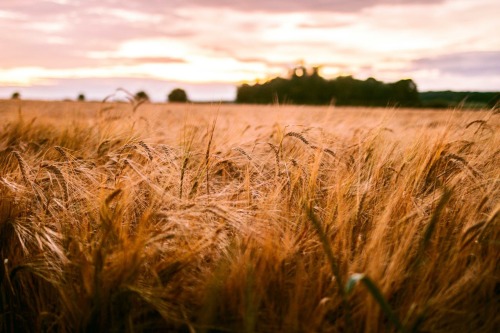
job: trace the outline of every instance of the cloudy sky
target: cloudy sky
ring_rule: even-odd
[[[89,99],[101,99],[120,86],[132,92],[144,90],[156,101],[164,101],[169,91],[176,87],[184,88],[192,100],[233,100],[237,84],[286,75],[293,66],[301,62],[308,66],[321,66],[321,74],[329,79],[343,74],[365,79],[371,76],[384,81],[412,78],[421,91],[442,89],[500,91],[500,2],[496,0],[312,0],[304,1],[278,0],[0,0],[0,98],[8,98],[15,91],[19,91],[22,97],[47,99],[74,98],[81,92]]]

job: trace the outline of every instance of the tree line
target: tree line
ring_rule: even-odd
[[[184,103],[189,101],[187,93],[183,89],[177,88],[171,91],[167,96],[167,101],[170,102]],[[150,98],[148,94],[144,91],[139,91],[132,96],[136,101],[140,101],[149,102]],[[77,97],[76,100],[80,102],[86,101],[86,98],[84,94],[80,93]],[[21,96],[19,92],[15,92],[11,95],[11,99],[21,99]]]
[[[317,67],[310,69],[300,66],[292,70],[288,78],[277,77],[263,83],[257,83],[253,85],[245,84],[237,87],[236,103],[257,104],[270,104],[274,103],[287,104],[320,105],[334,104],[340,106],[375,106],[382,107],[391,106],[437,108],[494,108],[500,106],[500,92],[471,92],[437,91],[419,92],[415,83],[410,78],[391,83],[385,83],[372,78],[361,80],[356,79],[351,76],[342,76],[329,80],[322,77]],[[167,96],[167,102],[189,102],[188,94],[183,89],[175,88]],[[149,95],[144,91],[139,91],[134,95],[129,95],[138,101],[150,101]],[[11,95],[11,99],[21,99],[20,92],[15,92]],[[86,101],[85,94],[78,94],[76,101]]]
[[[419,94],[423,107],[434,108],[451,108],[455,107],[478,108],[492,108],[500,106],[500,92],[459,92],[446,90],[448,91],[433,91],[423,92]]]
[[[278,77],[261,84],[259,83],[252,85],[244,84],[238,87],[236,103],[249,103],[260,104],[277,103],[316,105],[334,104],[341,106],[398,106],[415,107],[421,105],[416,84],[410,79],[402,80],[392,83],[385,83],[372,78],[363,81],[356,79],[351,76],[343,76],[329,80],[322,77],[317,67],[309,70],[304,67],[296,67],[289,78]]]

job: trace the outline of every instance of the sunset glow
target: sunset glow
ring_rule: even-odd
[[[298,2],[278,1],[203,1],[43,1],[21,0],[9,2],[3,1],[0,11],[1,44],[0,63],[0,98],[8,98],[13,91],[20,91],[26,98],[73,98],[79,92],[86,93],[90,98],[99,99],[121,86],[132,91],[138,89],[147,90],[155,101],[163,101],[167,92],[174,87],[184,87],[194,100],[232,100],[238,84],[287,74],[294,65],[301,62],[308,66],[321,66],[321,74],[326,77],[349,75],[362,79],[372,76],[387,81],[411,77],[422,91],[439,89],[492,91],[500,88],[500,22],[497,18],[500,6],[497,0],[401,1],[331,1],[327,6],[321,1]]]

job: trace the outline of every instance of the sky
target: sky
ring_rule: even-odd
[[[183,88],[191,100],[201,101],[235,100],[236,86],[246,83],[262,82],[277,76],[286,76],[295,65],[320,66],[320,74],[328,79],[347,74],[362,80],[371,77],[388,82],[411,78],[416,82],[419,90],[500,91],[500,0],[310,0],[306,1],[277,0],[0,0],[0,98],[9,98],[15,90],[25,99],[74,99],[81,93],[88,99],[101,100],[121,87],[131,92],[146,91],[153,101],[162,102],[173,88]]]

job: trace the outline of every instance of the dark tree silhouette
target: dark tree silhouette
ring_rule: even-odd
[[[464,91],[460,92],[452,91],[429,91],[427,92],[423,92],[419,94],[424,107],[435,108],[442,108],[457,107],[463,104],[463,106],[470,108],[493,108],[496,106],[500,105],[500,92],[470,92]]]
[[[147,93],[143,91],[140,91],[136,93],[134,97],[136,100],[137,101],[150,101],[150,99]]]
[[[177,88],[173,90],[172,90],[168,96],[168,101],[171,102],[180,102],[184,103],[188,101],[188,98],[186,93],[183,89]]]
[[[77,98],[77,101],[82,102],[86,100],[84,99],[86,99],[84,94],[79,94]]]
[[[261,84],[250,85],[246,84],[238,87],[236,102],[241,103],[248,103],[267,104],[276,102],[283,103],[318,105],[329,104],[333,102],[337,105],[382,106],[394,105],[407,106],[420,106],[419,94],[415,83],[411,80],[403,80],[393,83],[384,83],[371,78],[364,81],[355,79],[351,76],[344,76],[331,80],[327,80],[320,76],[318,67],[309,70],[302,65],[290,72],[290,78],[276,78]]]
[[[11,99],[20,99],[20,94],[19,92],[15,92],[11,95]]]

